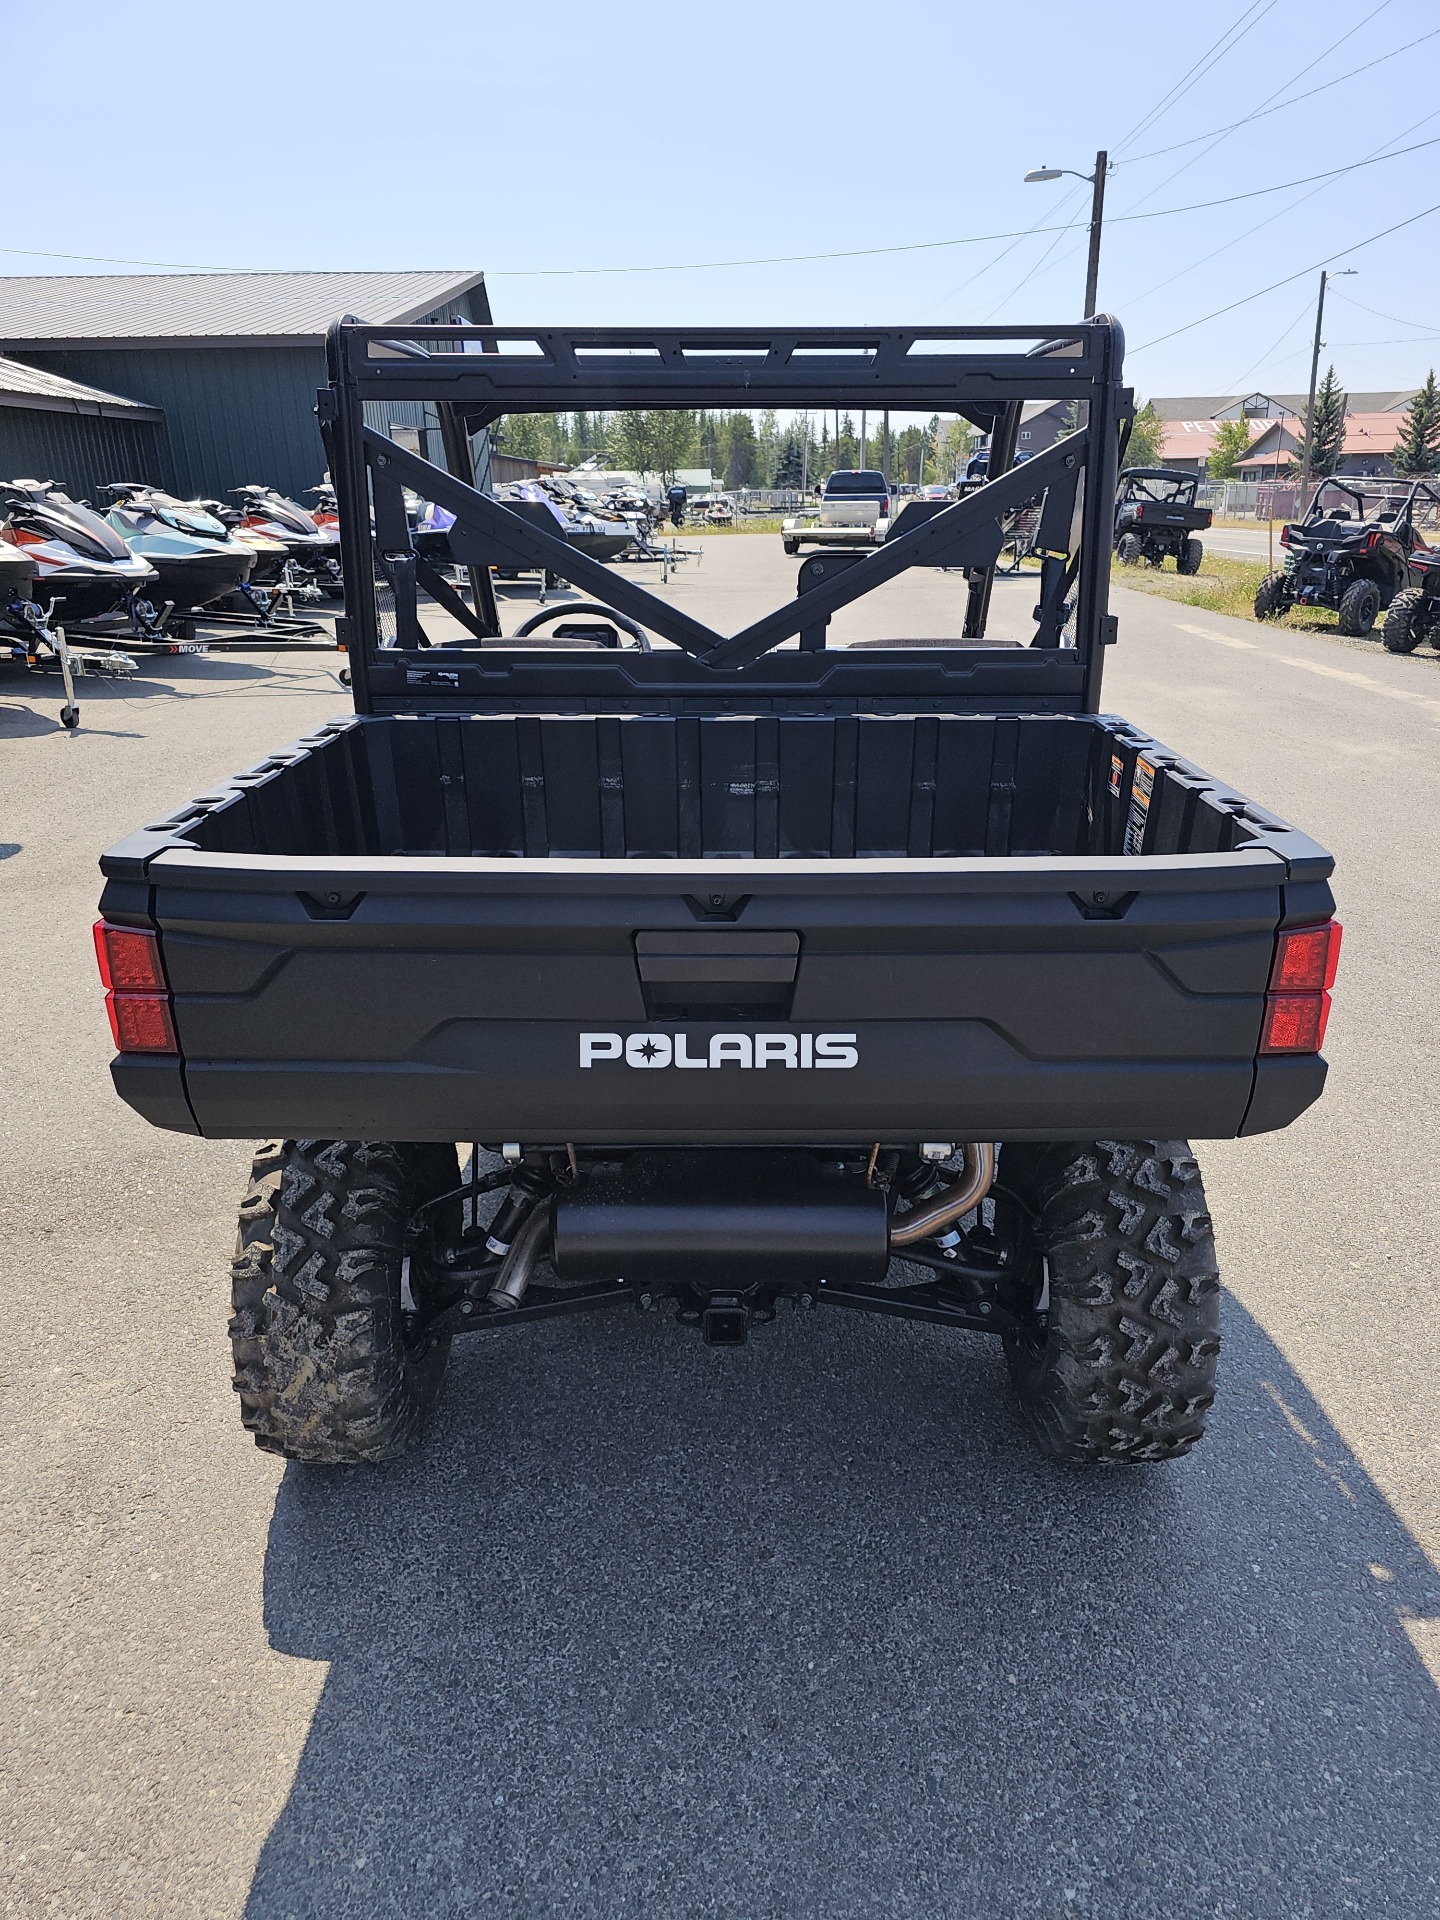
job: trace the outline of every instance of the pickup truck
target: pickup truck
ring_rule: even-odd
[[[231,1334],[241,1415],[261,1448],[317,1464],[386,1460],[414,1440],[436,1398],[453,1336],[579,1311],[672,1309],[712,1344],[736,1346],[781,1310],[859,1310],[1000,1336],[1021,1411],[1040,1447],[1063,1462],[1154,1462],[1186,1453],[1203,1433],[1219,1353],[1218,1273],[1193,1137],[1232,1138],[1284,1127],[1316,1099],[1338,942],[1327,855],[1313,840],[1100,706],[1117,443],[1134,401],[1122,383],[1120,326],[1104,317],[1063,327],[733,331],[463,328],[337,326],[318,406],[339,503],[354,709],[124,840],[106,854],[97,940],[122,1098],[156,1125],[216,1139],[266,1137],[240,1209]],[[1024,400],[1079,401],[1086,426],[838,567],[738,633],[722,634],[472,487],[471,438],[510,411],[861,404],[911,412],[957,412],[1004,445]],[[471,604],[413,548],[405,489],[444,506],[455,563],[469,569],[558,567],[590,601],[552,606],[507,637],[483,593]],[[832,614],[913,566],[945,569],[970,598],[954,639],[828,646]],[[985,637],[989,585],[1010,514],[1039,499],[1033,629],[1025,644]],[[366,425],[367,404],[434,404],[451,473]]]
[[[818,516],[791,516],[782,520],[782,540],[785,553],[795,555],[805,543],[852,546],[883,540],[890,511],[889,486],[879,470],[832,470],[824,484]]]

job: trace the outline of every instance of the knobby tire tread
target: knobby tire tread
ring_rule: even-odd
[[[1003,1147],[1000,1180],[1021,1197],[1032,1218],[1037,1283],[1041,1253],[1049,1262],[1049,1302],[1044,1324],[1006,1338],[1007,1362],[1023,1408],[1045,1453],[1072,1464],[1148,1463],[1183,1456],[1202,1436],[1214,1395],[1219,1346],[1219,1282],[1213,1234],[1198,1167],[1187,1142],[1176,1140]]]
[[[438,1394],[449,1345],[448,1338],[410,1346],[401,1305],[401,1276],[407,1224],[416,1207],[459,1184],[454,1146],[296,1140],[268,1143],[258,1151],[242,1206],[232,1274],[234,1382],[244,1422],[259,1447],[294,1460],[326,1465],[388,1461],[413,1443]]]

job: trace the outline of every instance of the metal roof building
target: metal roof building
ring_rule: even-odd
[[[96,492],[105,480],[153,469],[160,454],[158,432],[164,416],[156,409],[13,360],[0,358],[0,477],[61,478],[78,497]]]
[[[316,390],[325,379],[323,343],[326,329],[344,313],[378,324],[432,321],[488,322],[491,318],[481,272],[434,271],[145,274],[113,276],[0,276],[0,354],[118,410],[137,428],[143,421],[153,438],[144,471],[133,470],[142,449],[98,442],[87,445],[73,423],[62,431],[48,475],[75,493],[91,492],[106,479],[150,480],[183,497],[221,495],[229,488],[259,480],[296,496],[318,483],[326,463],[313,412]],[[116,429],[121,414],[88,416]]]

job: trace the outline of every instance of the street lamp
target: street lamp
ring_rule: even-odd
[[[1104,185],[1108,168],[1108,153],[1101,149],[1097,154],[1094,174],[1085,175],[1072,169],[1044,167],[1030,170],[1023,176],[1026,184],[1051,182],[1068,175],[1083,180],[1092,186],[1092,197],[1084,317],[1092,319],[1096,308],[1100,240],[1103,214]]]
[[[1314,410],[1319,356],[1323,342],[1321,336],[1326,286],[1329,278],[1352,276],[1359,270],[1347,269],[1332,273],[1322,270],[1320,276],[1305,429],[1305,442],[1302,466],[1301,493],[1301,506],[1310,478]]]

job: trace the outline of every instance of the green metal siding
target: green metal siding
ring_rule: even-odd
[[[107,481],[142,478],[157,471],[162,429],[157,424],[54,411],[0,406],[0,478],[52,479],[74,498],[104,499],[101,489]]]
[[[315,393],[325,377],[323,349],[306,346],[271,345],[255,348],[142,348],[28,352],[18,356],[71,378],[160,407],[167,417],[160,436],[159,472],[129,477],[154,480],[183,498],[224,495],[229,488],[252,482],[266,483],[296,497],[319,482],[326,463],[314,415]]]
[[[116,349],[31,350],[16,343],[6,348],[11,357],[164,410],[166,424],[157,430],[156,454],[144,472],[104,474],[159,483],[182,498],[223,497],[229,488],[257,481],[304,501],[306,490],[320,483],[326,462],[314,414],[316,392],[326,378],[324,347],[276,342],[254,347],[168,347],[160,344]],[[423,317],[430,321],[489,320],[489,310],[481,287]]]

